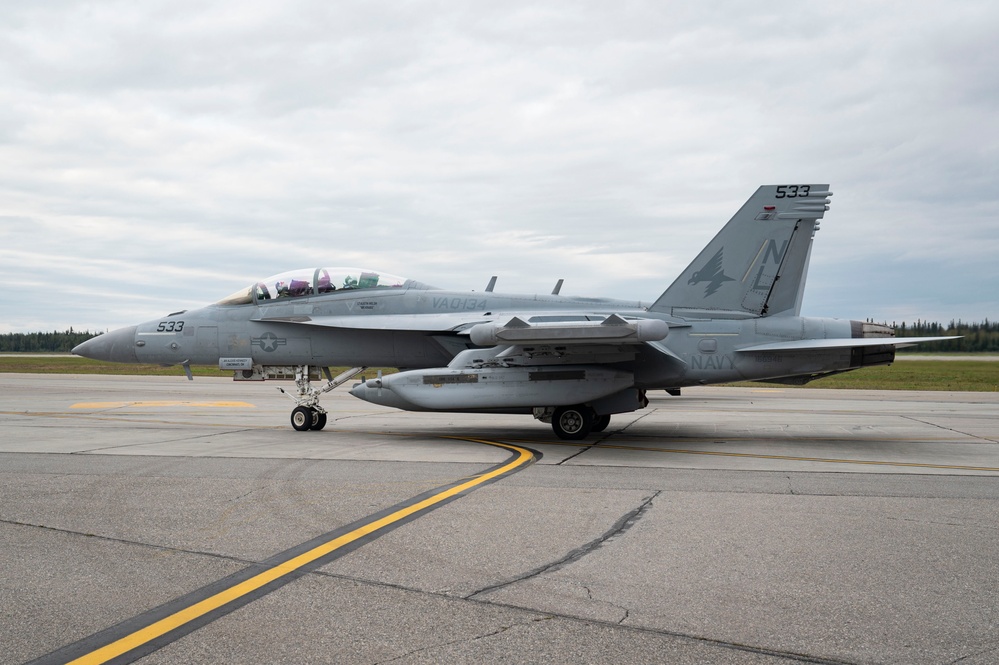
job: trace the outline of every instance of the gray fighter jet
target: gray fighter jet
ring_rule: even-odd
[[[866,366],[891,364],[897,347],[950,338],[895,338],[892,327],[858,321],[799,316],[812,242],[832,195],[827,185],[762,186],[654,303],[558,295],[562,281],[547,295],[515,295],[494,293],[495,277],[484,291],[450,291],[375,270],[332,267],[291,271],[263,279],[205,308],[179,312],[99,336],[76,347],[72,353],[90,358],[127,363],[180,364],[191,379],[190,364],[211,364],[234,372],[235,380],[295,379],[291,423],[296,430],[322,430],[328,418],[319,397],[369,367],[394,367],[402,370],[355,384],[350,394],[369,402],[414,411],[529,414],[551,424],[557,437],[578,440],[607,427],[612,415],[645,408],[649,389],[677,394],[685,386],[752,380],[797,384]],[[334,378],[329,367],[354,367]]]

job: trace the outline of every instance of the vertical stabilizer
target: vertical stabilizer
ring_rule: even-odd
[[[760,187],[652,306],[651,310],[686,318],[795,315],[799,313],[814,232],[828,207],[831,194],[828,185],[776,185]]]

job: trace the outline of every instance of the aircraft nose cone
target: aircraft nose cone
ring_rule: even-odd
[[[138,362],[135,350],[135,340],[136,326],[131,326],[100,335],[84,342],[72,349],[73,354],[92,359],[111,362],[132,363]]]

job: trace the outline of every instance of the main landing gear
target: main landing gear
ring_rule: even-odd
[[[358,367],[347,370],[334,378],[326,366],[321,369],[328,383],[319,390],[311,385],[309,365],[295,366],[295,384],[298,395],[292,395],[281,388],[277,389],[298,404],[291,412],[291,425],[297,431],[322,430],[327,424],[327,412],[319,403],[319,398],[324,394],[338,387],[366,369],[365,367]]]
[[[582,440],[591,433],[603,432],[609,424],[612,417],[608,414],[598,415],[588,405],[557,406],[551,413],[551,424],[554,432],[558,438],[565,440]]]

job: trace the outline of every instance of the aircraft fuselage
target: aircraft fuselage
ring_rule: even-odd
[[[637,348],[634,359],[612,364],[635,373],[635,386],[642,389],[670,388],[723,382],[766,379],[843,370],[859,365],[849,348],[830,349],[827,353],[766,352],[740,353],[740,348],[769,341],[857,337],[858,323],[840,319],[793,317],[696,320],[684,320],[645,310],[646,304],[636,301],[411,289],[358,295],[346,291],[260,305],[215,305],[177,313],[103,335],[92,341],[113,350],[111,360],[157,364],[219,365],[220,359],[243,358],[262,366],[369,366],[414,369],[446,366],[460,351],[474,347],[467,334],[377,328],[377,317],[459,313],[493,319],[502,318],[504,312],[517,313],[535,311],[547,319],[556,318],[560,310],[663,320],[669,325],[669,336],[659,343],[670,351],[668,356],[652,348]],[[304,320],[322,317],[349,317],[357,322],[355,329],[302,324]]]
[[[351,394],[368,402],[410,410],[507,412],[528,413],[552,425],[558,437],[576,439],[606,427],[611,415],[645,408],[648,390],[753,380],[799,383],[864,366],[892,363],[896,347],[943,338],[896,339],[890,327],[856,321],[799,316],[813,240],[832,197],[826,184],[761,186],[655,302],[560,296],[561,280],[550,295],[495,294],[495,277],[483,291],[448,291],[386,273],[347,267],[292,270],[257,282],[207,307],[173,314],[94,338],[73,349],[79,355],[111,361],[185,365],[204,364],[232,370],[237,381],[294,377],[298,396],[291,420],[296,430],[323,429],[327,416],[318,399],[366,367],[401,368],[400,372],[363,381],[352,387]],[[310,383],[321,367],[328,382],[319,390]],[[354,368],[335,378],[328,368],[341,366]]]

